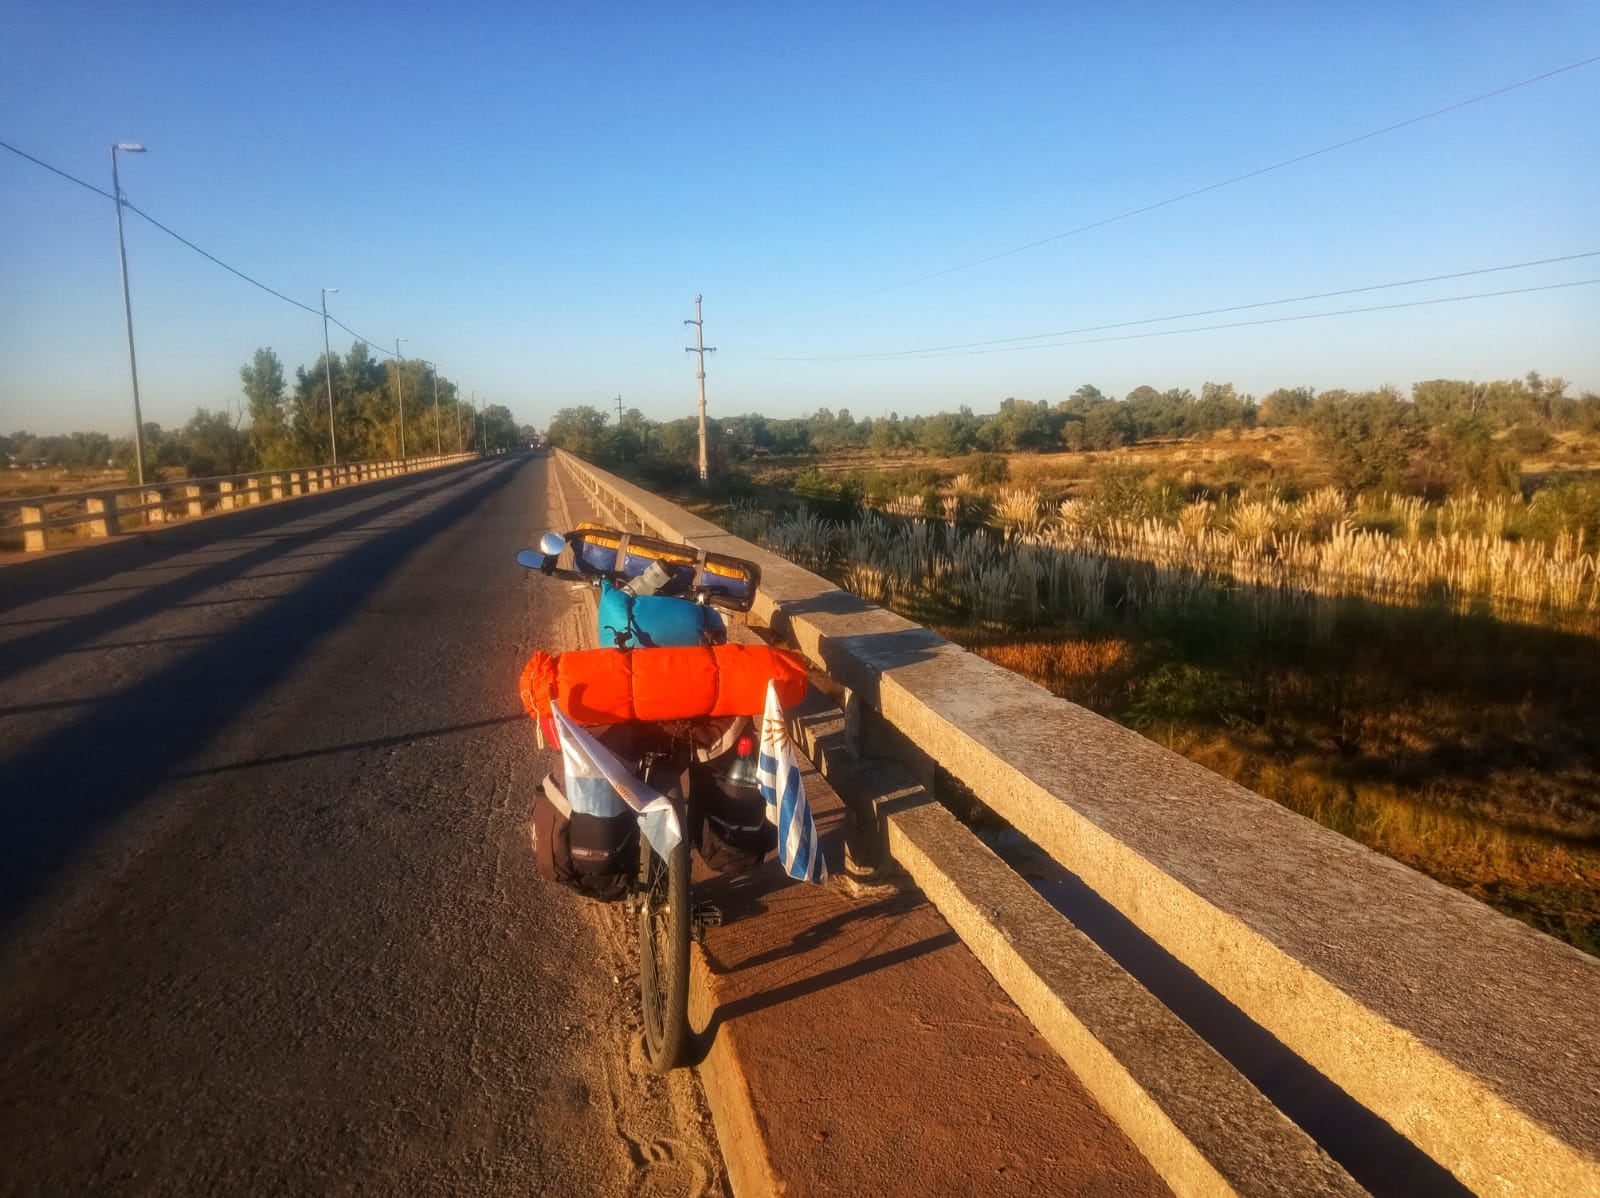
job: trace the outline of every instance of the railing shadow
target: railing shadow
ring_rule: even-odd
[[[101,542],[88,541],[67,551],[17,559],[0,566],[0,613],[68,591],[74,591],[135,567],[153,565],[201,546],[254,533],[321,512],[334,510],[425,481],[463,477],[462,468],[447,468],[443,474],[431,472],[375,480],[334,490],[315,492],[286,501],[274,501],[192,521],[132,530]],[[500,459],[467,465],[474,471],[505,461]]]
[[[1051,862],[1029,870],[1028,882],[1076,927],[1109,954],[1117,963],[1210,1045],[1373,1195],[1399,1198],[1455,1198],[1472,1193],[1445,1168],[1272,1035],[1163,948],[1070,871]]]
[[[468,516],[513,478],[516,461],[503,459],[465,488],[410,522],[371,537],[209,643],[158,672],[85,705],[81,716],[0,762],[7,800],[0,810],[0,841],[6,849],[0,874],[0,925],[10,928],[104,829],[142,802],[187,759],[286,674],[417,549]],[[175,596],[232,576],[245,564],[237,560],[157,587],[131,605],[119,606],[113,626],[170,602]],[[370,509],[335,522],[330,528],[354,527],[376,514]],[[378,509],[392,510],[419,498],[413,490]],[[284,551],[277,545],[245,556],[253,563]],[[103,631],[107,620],[96,620],[95,631]]]
[[[211,564],[201,565],[172,578],[156,582],[100,608],[0,645],[0,681],[97,637],[161,611],[187,605],[185,599],[243,575],[256,566],[283,557],[299,546],[333,537],[342,532],[358,529],[464,480],[462,473],[454,472],[419,485],[416,480],[381,503],[353,511],[294,538],[275,538]],[[24,603],[60,593],[52,587],[71,584],[57,567],[36,572],[30,562],[0,572],[8,592],[25,594]],[[38,563],[41,568],[87,560],[87,570],[102,571],[114,569],[91,560],[104,553],[121,561],[116,571],[149,566],[152,562],[132,558],[117,545],[101,551],[88,551]],[[249,537],[261,528],[247,529],[228,519],[208,522],[226,533],[172,547],[161,545],[155,561],[162,561],[198,545]],[[301,505],[286,505],[274,523],[315,514],[322,509]],[[328,507],[339,508],[349,504],[330,502],[341,498],[338,492],[330,492]],[[19,589],[9,586],[15,577],[22,581]],[[240,600],[206,600],[206,605]]]

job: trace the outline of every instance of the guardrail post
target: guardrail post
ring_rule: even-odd
[[[189,517],[194,518],[203,515],[203,508],[202,487],[192,484],[185,486],[185,494],[187,498],[186,512]]]
[[[279,474],[274,474],[270,476],[270,498],[273,500],[278,500],[284,497],[283,475]]]
[[[305,482],[304,471],[291,471],[289,475],[289,484],[288,491],[291,496],[301,495],[305,493]]]
[[[42,506],[22,506],[20,512],[24,534],[24,547],[26,552],[35,552],[44,551],[47,547],[47,531],[44,525],[45,514]]]
[[[254,478],[244,481],[244,502],[248,505],[255,505],[261,503],[261,480]]]
[[[120,526],[115,495],[104,497],[88,497],[85,501],[86,509],[93,519],[87,521],[91,537],[102,538],[120,534]]]
[[[234,482],[225,480],[218,483],[218,491],[219,509],[225,511],[235,510],[235,486]]]
[[[145,512],[146,522],[152,524],[164,524],[167,519],[167,514],[163,504],[163,496],[161,491],[148,491],[143,493],[142,503],[155,505]]]

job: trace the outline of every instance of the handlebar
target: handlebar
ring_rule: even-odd
[[[597,586],[604,580],[620,587],[636,580],[649,563],[661,563],[674,576],[657,594],[735,611],[749,611],[761,573],[754,563],[677,544],[610,529],[587,526],[574,533],[548,533],[541,539],[540,550],[523,550],[516,556],[520,565],[549,577]],[[569,547],[573,550],[573,567],[561,567],[556,564]]]

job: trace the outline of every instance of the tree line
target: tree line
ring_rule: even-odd
[[[421,360],[378,362],[364,342],[356,341],[346,355],[329,354],[296,369],[291,387],[282,361],[272,348],[260,348],[240,370],[242,397],[216,410],[201,406],[183,426],[169,429],[147,421],[142,442],[147,472],[180,469],[195,477],[321,465],[330,461],[329,377],[332,383],[335,439],[340,462],[399,458],[403,400],[405,451],[410,456],[484,448],[507,448],[533,440],[534,429],[518,425],[509,409],[497,404],[477,410],[459,395],[458,387]],[[0,436],[0,457],[17,466],[133,470],[133,439],[95,431],[46,436],[20,431]]]
[[[1519,457],[1548,450],[1557,431],[1600,432],[1600,395],[1568,396],[1568,382],[1531,372],[1523,378],[1482,383],[1440,378],[1414,383],[1408,396],[1392,386],[1364,392],[1281,387],[1260,398],[1238,392],[1232,383],[1205,382],[1199,391],[1138,386],[1119,400],[1086,383],[1060,402],[1006,398],[993,413],[977,414],[969,405],[931,415],[856,419],[849,411],[820,408],[810,416],[782,420],[751,413],[708,421],[708,442],[719,463],[772,455],[819,455],[849,450],[953,457],[969,453],[1107,451],[1135,444],[1239,432],[1259,427],[1303,426],[1312,433],[1339,483],[1351,491],[1398,485],[1403,475],[1491,492],[1517,485]],[[643,457],[671,464],[694,462],[699,441],[695,418],[657,423],[632,409],[614,423],[604,411],[587,406],[563,409],[549,423],[550,442],[594,461],[614,462]]]

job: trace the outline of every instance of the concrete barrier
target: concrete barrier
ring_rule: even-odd
[[[1600,962],[1329,831],[829,583],[631,484],[558,451],[558,461],[619,517],[655,535],[756,560],[764,571],[755,614],[804,652],[858,703],[882,719],[919,755],[963,784],[1218,992],[1477,1193],[1600,1195]],[[1005,924],[981,919],[982,902],[954,879],[947,916],[970,942],[1006,940]],[[1114,1055],[1117,1050],[1080,1018],[1093,1040]],[[1073,1008],[1060,980],[1049,992]]]

